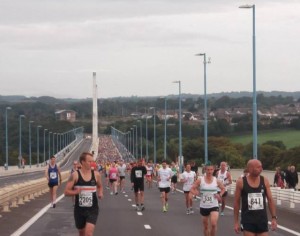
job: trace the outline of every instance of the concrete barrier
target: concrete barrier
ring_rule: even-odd
[[[0,191],[0,209],[2,209],[2,212],[10,212],[11,210],[10,208],[18,207],[18,205],[23,204],[40,196],[48,191],[49,189],[47,181],[45,177],[39,179],[19,184],[17,184],[2,188]],[[67,180],[69,176],[69,171],[65,171],[61,173],[62,177],[62,182],[68,181]]]

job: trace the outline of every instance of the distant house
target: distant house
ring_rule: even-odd
[[[60,110],[55,112],[55,116],[57,120],[64,120],[72,122],[76,121],[76,112],[72,110]]]

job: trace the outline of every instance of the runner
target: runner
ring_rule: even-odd
[[[138,211],[142,210],[141,211],[145,210],[144,201],[144,175],[146,175],[147,171],[145,167],[145,166],[142,165],[143,162],[141,158],[140,160],[139,158],[137,166],[134,166],[131,170],[131,180],[135,195],[136,210]]]
[[[118,168],[119,182],[120,192],[125,193],[125,189],[124,191],[125,185],[125,179],[126,171],[127,167],[123,160],[120,160],[119,166],[116,168]]]
[[[224,185],[213,176],[214,167],[209,161],[205,166],[205,175],[197,179],[194,183],[191,189],[189,194],[191,199],[194,195],[198,195],[199,191],[198,190],[200,186],[200,198],[201,196],[200,205],[200,213],[202,216],[202,220],[203,226],[204,236],[216,236],[218,218],[219,216],[219,203],[221,200],[222,195],[225,191]],[[220,194],[218,194],[218,187],[220,190]],[[210,226],[209,224],[210,221]]]
[[[220,215],[223,216],[224,216],[225,203],[227,194],[228,194],[228,187],[232,182],[232,180],[231,175],[229,171],[227,171],[227,163],[225,162],[221,162],[220,165],[220,169],[217,173],[216,175],[217,179],[221,181],[223,184],[225,188],[225,192],[224,193],[222,196],[221,207],[221,211]]]
[[[171,165],[171,169],[173,173],[173,174],[171,178],[171,192],[174,193],[176,192],[176,188],[178,176],[179,170],[178,166],[174,163],[176,162],[172,162]]]
[[[118,194],[117,185],[118,181],[117,181],[119,176],[117,167],[116,166],[116,162],[114,161],[111,166],[109,170],[109,172],[108,177],[109,175],[110,190],[111,192],[110,193],[111,195],[115,194],[116,195]]]
[[[269,181],[267,179],[260,175],[262,171],[262,165],[260,161],[253,159],[248,161],[247,165],[248,175],[238,179],[236,184],[236,188],[234,200],[234,229],[237,234],[242,230],[244,236],[265,236],[269,235],[267,211],[266,199],[267,197],[269,210],[272,218],[271,225],[271,230],[276,230],[277,226],[277,221],[276,210],[270,187]],[[240,202],[242,202],[241,213],[241,227],[239,224],[239,220]]]
[[[98,204],[97,195],[100,200],[103,196],[103,191],[101,177],[98,171],[91,170],[91,165],[90,165],[93,161],[93,155],[90,153],[82,153],[79,160],[82,166],[81,170],[77,170],[71,175],[67,183],[64,193],[67,196],[75,196],[75,205],[74,212],[75,224],[80,236],[87,235],[93,235],[98,216],[99,209]]]
[[[61,184],[62,181],[60,169],[57,165],[56,162],[56,158],[57,157],[53,156],[50,158],[50,162],[48,166],[45,171],[45,175],[47,179],[50,192],[50,195],[51,207],[55,208],[56,206],[56,200],[57,194],[58,182]]]
[[[186,213],[187,215],[192,214],[194,213],[192,205],[193,205],[193,200],[189,197],[189,193],[191,188],[193,184],[196,179],[196,173],[193,171],[191,171],[191,165],[188,163],[186,166],[185,170],[181,176],[181,181],[183,184],[183,189],[185,197],[186,209],[187,207]]]
[[[147,173],[146,176],[146,182],[148,186],[148,188],[152,188],[153,177],[154,173],[153,166],[151,162],[148,162],[146,166]]]
[[[166,162],[165,159],[162,163],[162,168],[159,169],[157,174],[157,178],[159,189],[161,193],[161,199],[163,208],[163,212],[167,212],[168,210],[169,205],[168,202],[168,194],[170,191],[170,181],[173,174],[172,170],[168,167]]]

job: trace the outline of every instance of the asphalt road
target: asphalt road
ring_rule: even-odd
[[[110,195],[108,190],[104,190],[104,199],[100,201],[100,211],[94,235],[127,236],[136,235],[151,236],[155,235],[159,236],[190,235],[202,235],[201,217],[199,213],[199,201],[194,202],[195,213],[192,215],[185,215],[184,197],[181,192],[170,194],[169,203],[170,207],[168,213],[163,213],[160,201],[158,188],[145,189],[145,202],[146,210],[141,213],[136,212],[134,206],[134,196],[132,191],[127,188],[127,194]],[[77,231],[74,224],[72,203],[70,198],[64,197],[59,201],[55,209],[49,208],[48,199],[48,193],[27,204],[15,209],[10,213],[6,213],[0,219],[1,235],[9,235],[14,232],[42,208],[48,205],[45,209],[45,213],[30,226],[22,235],[28,236],[77,235]],[[278,209],[279,225],[300,232],[299,221],[300,216],[298,212],[285,209]],[[225,216],[220,217],[218,227],[218,235],[226,236],[235,235],[233,228],[233,211],[227,207],[225,212]],[[300,233],[296,234],[291,234],[284,230],[279,229],[274,232],[270,232],[270,236],[279,236],[300,235]],[[228,206],[232,206],[233,197],[228,197]],[[59,195],[62,194],[64,186],[60,186]]]

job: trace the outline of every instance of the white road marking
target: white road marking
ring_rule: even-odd
[[[128,199],[128,201],[133,201],[130,199]]]
[[[144,225],[145,229],[151,229],[151,226],[149,225]]]
[[[142,216],[143,215],[142,212],[137,212],[137,215]]]
[[[22,226],[12,234],[10,235],[13,236],[18,236],[25,232],[29,227],[35,223],[38,219],[44,215],[51,206],[51,204],[48,204],[29,220]],[[57,199],[56,203],[60,201],[64,196],[64,194],[63,194],[58,198]]]
[[[123,195],[126,197],[128,197],[128,195]]]

